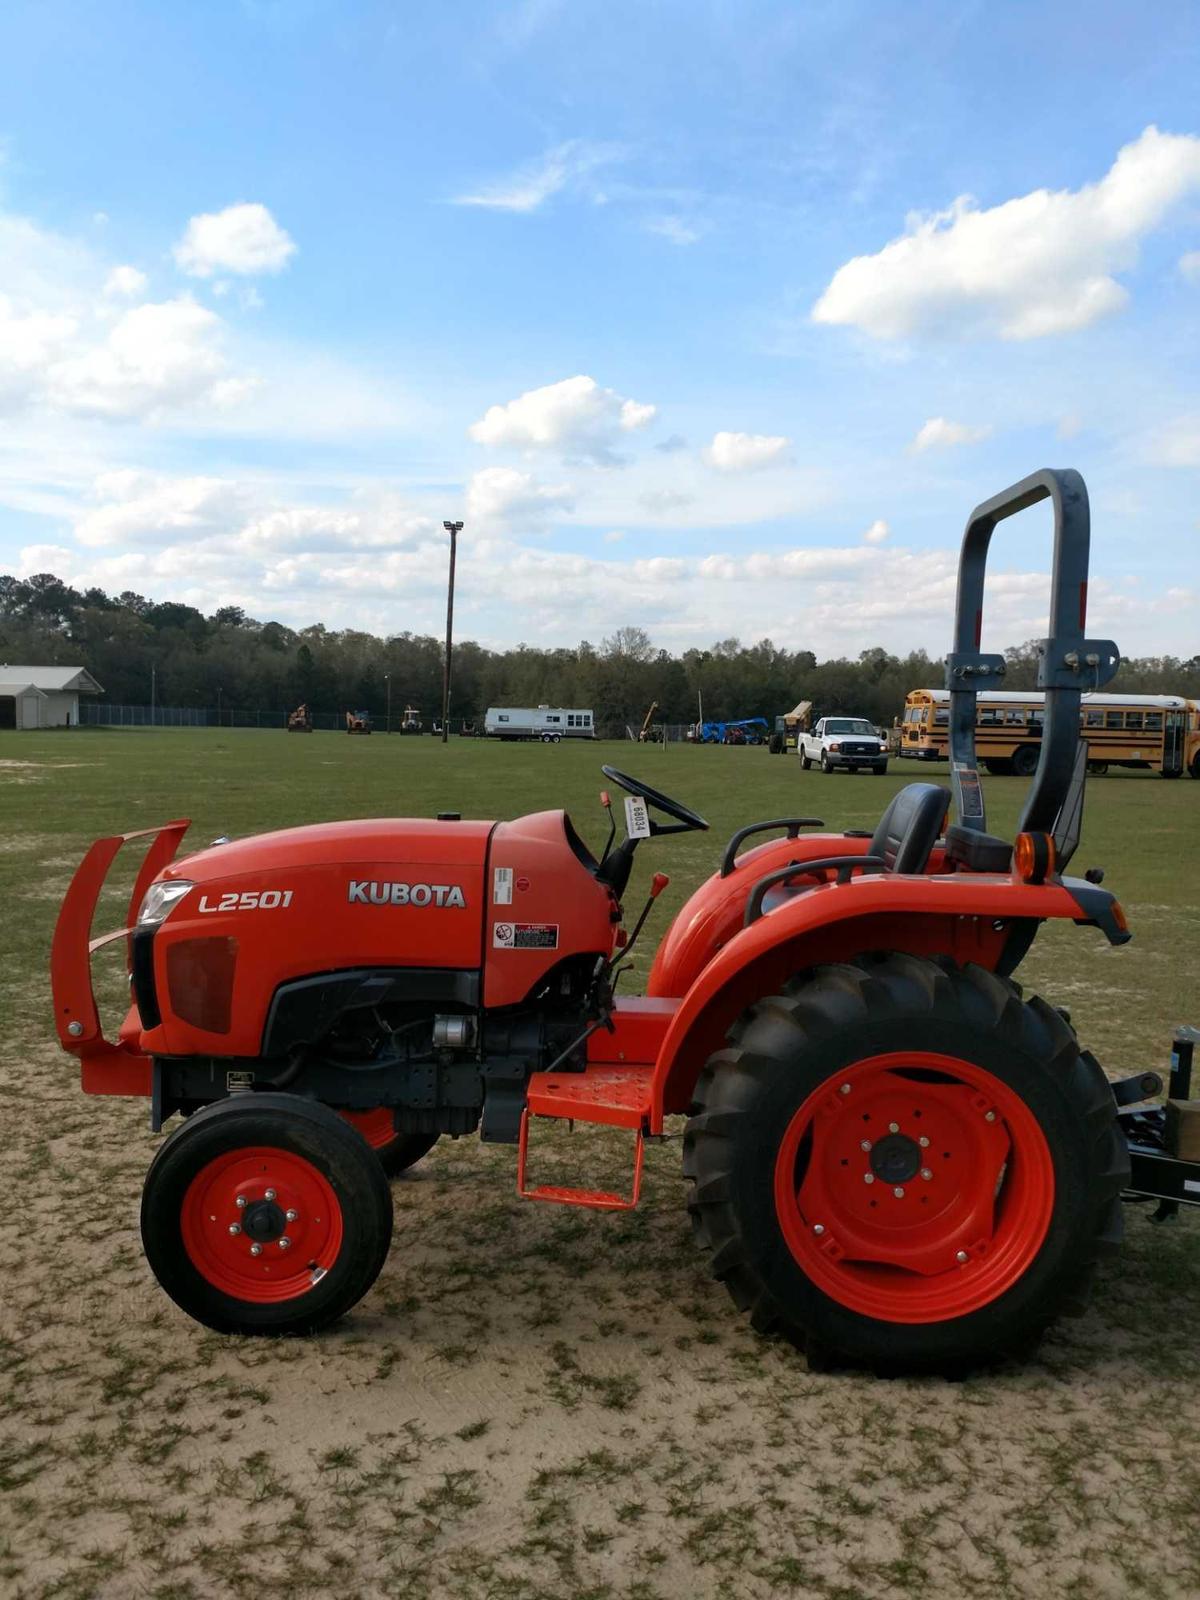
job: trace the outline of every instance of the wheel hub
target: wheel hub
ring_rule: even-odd
[[[247,1204],[241,1215],[241,1224],[243,1232],[250,1240],[260,1243],[274,1242],[284,1234],[286,1229],[286,1219],[283,1210],[272,1200],[264,1199]]]
[[[882,1182],[889,1185],[904,1184],[916,1176],[922,1165],[921,1150],[915,1140],[904,1134],[893,1134],[889,1133],[871,1148],[869,1165],[876,1177]]]

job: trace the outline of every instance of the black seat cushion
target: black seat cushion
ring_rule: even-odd
[[[885,811],[871,841],[868,853],[883,858],[887,871],[903,874],[918,874],[924,872],[934,845],[943,828],[951,799],[950,791],[937,784],[914,782],[899,790]]]

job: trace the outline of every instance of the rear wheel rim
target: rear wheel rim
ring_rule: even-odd
[[[195,1269],[218,1291],[242,1301],[267,1305],[295,1299],[311,1291],[336,1262],[343,1239],[343,1216],[337,1197],[323,1173],[302,1155],[276,1147],[257,1146],[234,1149],[206,1163],[191,1181],[183,1200],[180,1223],[184,1248]]]
[[[806,1276],[827,1296],[851,1311],[883,1321],[913,1324],[948,1320],[979,1311],[1015,1285],[1031,1267],[1049,1230],[1055,1195],[1054,1167],[1043,1131],[1025,1101],[1001,1079],[972,1061],[926,1052],[897,1052],[864,1059],[829,1079],[794,1112],[779,1148],[773,1181],[776,1211],[787,1246]]]

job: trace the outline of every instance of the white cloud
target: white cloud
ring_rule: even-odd
[[[886,520],[876,519],[862,534],[862,541],[869,545],[879,545],[884,543],[890,535],[890,526]]]
[[[1166,425],[1149,441],[1146,454],[1154,464],[1172,467],[1191,467],[1200,466],[1200,414],[1182,417]]]
[[[1065,413],[1059,420],[1056,429],[1056,437],[1061,440],[1068,440],[1077,436],[1083,429],[1083,419],[1077,412]]]
[[[134,298],[140,296],[146,289],[148,282],[146,274],[131,265],[120,265],[113,268],[108,275],[103,288],[104,296],[112,298]]]
[[[51,404],[71,413],[116,418],[153,415],[162,410],[201,402],[224,406],[233,404],[247,393],[247,382],[226,376],[228,364],[219,344],[223,326],[216,314],[186,297],[162,303],[148,303],[123,313],[104,340],[47,367],[44,392]]]
[[[607,544],[614,544],[623,542],[626,536],[624,530],[610,530],[603,535],[603,541]]]
[[[507,176],[486,185],[475,192],[455,197],[453,204],[522,213],[533,212],[554,195],[575,184],[597,168],[620,158],[623,152],[619,146],[580,140],[570,140],[550,149],[536,161],[523,166]]]
[[[165,544],[207,533],[227,531],[237,518],[243,498],[235,484],[225,479],[201,476],[179,478],[120,469],[100,475],[93,485],[92,496],[99,504],[76,520],[73,533],[80,544],[94,549],[127,544]]]
[[[974,426],[949,420],[943,417],[935,417],[927,420],[918,431],[910,446],[912,453],[922,453],[928,450],[953,447],[960,445],[977,443],[986,439],[992,432],[990,425]]]
[[[47,367],[75,332],[76,323],[70,316],[37,311],[19,313],[7,297],[0,295],[0,409],[19,403],[35,392]]]
[[[611,389],[601,388],[591,376],[580,375],[527,392],[504,405],[494,405],[468,430],[470,438],[486,446],[555,451],[603,462],[612,462],[612,446],[620,434],[637,430],[648,424],[656,414],[656,406],[625,399]]]
[[[1189,283],[1200,285],[1200,250],[1187,253],[1181,257],[1178,264],[1180,272]]]
[[[566,485],[541,486],[531,474],[509,467],[498,466],[483,469],[473,474],[466,485],[466,518],[471,525],[521,522],[527,526],[541,523],[551,512],[569,510],[573,502],[572,490]]]
[[[717,470],[730,473],[753,471],[779,463],[790,445],[790,440],[785,436],[753,435],[741,432],[723,431],[716,433],[707,452],[707,458]]]
[[[669,214],[650,219],[644,224],[646,231],[662,237],[679,246],[687,246],[698,242],[708,230],[699,224],[686,221],[678,215]]]
[[[855,257],[838,270],[811,313],[816,322],[854,326],[879,339],[894,339],[923,334],[984,333],[1018,341],[1076,330],[1123,308],[1129,294],[1113,275],[1135,265],[1140,238],[1157,228],[1173,205],[1200,186],[1200,137],[1165,134],[1150,125],[1138,139],[1123,147],[1103,179],[1074,191],[1041,189],[982,211],[965,195],[944,212],[909,216],[905,233],[875,254]]]
[[[219,212],[196,215],[190,219],[183,237],[174,248],[175,260],[182,271],[192,277],[209,278],[222,271],[238,275],[272,274],[281,272],[298,248],[285,230],[278,225],[266,207],[256,203],[238,203]]]

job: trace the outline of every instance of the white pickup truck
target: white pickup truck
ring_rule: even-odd
[[[818,762],[824,772],[829,773],[838,768],[846,768],[852,773],[863,767],[877,773],[886,773],[888,765],[888,746],[874,725],[865,719],[841,716],[829,716],[819,720],[813,729],[798,734],[797,747],[802,767],[806,770]]]

